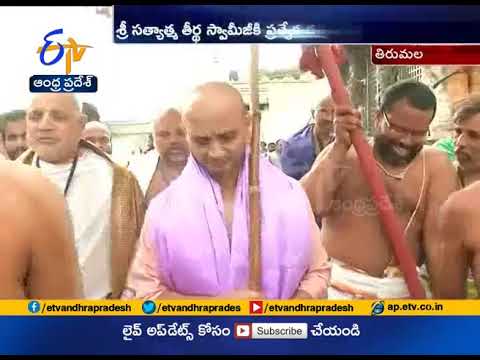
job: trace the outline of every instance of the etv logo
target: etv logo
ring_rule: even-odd
[[[249,310],[250,314],[262,314],[263,312],[263,301],[250,301],[249,304]]]
[[[92,46],[84,45],[80,45],[71,37],[69,37],[66,44],[62,44],[56,41],[56,45],[52,45],[53,41],[48,38],[56,35],[63,34],[63,29],[57,29],[48,33],[44,38],[45,43],[42,47],[38,47],[37,51],[40,55],[40,60],[42,64],[48,66],[53,65],[60,61],[63,57],[66,49],[67,49],[66,60],[66,73],[67,75],[71,73],[71,68],[72,62],[79,62],[82,58],[87,48],[92,48]],[[55,50],[59,50],[55,58],[49,62],[45,61],[45,56],[46,52]]]

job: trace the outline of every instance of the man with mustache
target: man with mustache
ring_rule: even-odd
[[[165,189],[174,180],[180,175],[188,160],[189,152],[184,125],[182,121],[180,112],[175,109],[171,108],[162,112],[154,121],[152,134],[154,141],[154,149],[141,156],[139,160],[131,164],[129,168],[136,176],[145,195],[147,206],[157,194]]]
[[[118,298],[123,289],[128,269],[141,228],[145,209],[142,193],[134,176],[125,168],[116,164],[105,153],[81,138],[85,124],[86,116],[80,112],[80,108],[74,94],[48,93],[35,96],[27,113],[27,142],[30,147],[17,161],[36,167],[53,182],[66,199],[72,218],[77,252],[83,280],[85,297],[89,299]],[[43,231],[50,232],[48,227]]]
[[[409,80],[397,83],[386,89],[380,101],[380,107],[375,117],[375,129],[372,147],[374,155],[396,214],[404,231],[407,244],[417,264],[417,271],[425,262],[431,278],[433,296],[443,298],[464,298],[464,289],[461,279],[461,269],[456,263],[446,270],[444,254],[448,254],[452,243],[441,236],[438,225],[438,217],[440,206],[457,187],[455,169],[445,154],[436,149],[424,146],[436,108],[436,97],[428,86],[416,81]],[[335,140],[317,158],[311,170],[301,181],[308,194],[316,215],[322,217],[322,236],[332,263],[332,272],[328,298],[340,299],[363,298],[408,298],[409,294],[404,278],[400,272],[389,241],[383,231],[371,193],[361,169],[355,149],[351,145],[350,132],[361,128],[360,113],[351,108],[338,106],[335,111]],[[428,294],[430,289],[424,284]]]
[[[457,172],[462,189],[451,196],[442,208],[440,222],[442,230],[456,246],[448,257],[463,266],[465,278],[469,267],[473,276],[468,281],[469,296],[473,296],[474,283],[478,292],[480,288],[480,228],[479,224],[480,214],[480,132],[480,95],[473,95],[464,100],[458,106],[453,116],[453,121],[455,125],[455,150],[457,161]]]
[[[326,254],[306,195],[298,182],[284,174],[266,159],[261,157],[259,161],[259,171],[262,224],[261,247],[261,292],[248,290],[249,258],[249,210],[248,161],[251,118],[248,113],[239,91],[227,83],[211,82],[197,87],[182,113],[191,153],[187,164],[180,177],[150,202],[136,256],[129,274],[128,283],[123,298],[197,298],[325,298],[329,274]]]
[[[455,151],[457,162],[457,171],[462,188],[480,180],[480,95],[475,95],[464,100],[457,108],[453,116],[453,121],[455,125]]]
[[[26,142],[26,122],[25,120],[26,114],[24,110],[17,110],[6,113],[2,116],[4,124],[3,125],[3,132],[2,132],[5,149],[9,159],[11,160],[15,160],[27,149]]]

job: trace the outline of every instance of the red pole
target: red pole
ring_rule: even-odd
[[[353,145],[358,155],[361,169],[371,189],[378,211],[380,219],[387,236],[390,240],[401,271],[404,275],[410,294],[415,299],[420,299],[425,298],[425,291],[417,276],[416,263],[411,253],[410,253],[399,222],[395,215],[391,202],[386,192],[383,180],[376,167],[376,163],[371,149],[364,137],[361,130],[355,130],[351,135]],[[339,69],[331,49],[327,44],[323,46],[316,46],[316,56],[320,62],[321,67],[329,82],[331,88],[333,101],[338,105],[352,106],[349,96],[341,77]]]

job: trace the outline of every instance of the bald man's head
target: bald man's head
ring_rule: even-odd
[[[74,158],[78,151],[78,144],[81,138],[82,132],[85,125],[85,116],[80,112],[80,108],[76,98],[73,94],[57,93],[40,94],[34,98],[27,112],[27,144],[37,153],[41,160],[58,164],[70,162]]]
[[[97,121],[91,121],[86,123],[85,127],[82,134],[83,139],[92,143],[100,149],[106,153],[112,155],[111,139],[111,135],[110,130],[107,125],[101,122]]]
[[[198,162],[205,166],[211,175],[215,178],[221,178],[230,173],[236,173],[242,165],[249,136],[249,118],[241,95],[237,89],[226,83],[216,82],[210,82],[199,86],[195,89],[189,101],[185,107],[182,115],[187,131],[187,136],[192,154]]]
[[[171,107],[170,108],[162,109],[154,119],[153,122],[153,127],[157,126],[157,125],[166,120],[171,119],[180,119],[181,121],[181,114],[179,110],[175,108]]]
[[[153,125],[153,133],[154,145],[160,157],[165,163],[168,166],[181,167],[185,166],[189,155],[189,148],[186,139],[185,127],[182,121],[180,112],[173,108],[164,109],[154,120]]]
[[[187,120],[195,119],[195,117],[190,116],[193,112],[197,115],[206,111],[211,112],[233,112],[241,116],[237,118],[245,120],[246,110],[241,94],[237,89],[227,83],[221,82],[209,82],[204,84],[197,86],[192,93],[187,104],[184,108],[184,119]]]
[[[33,97],[31,107],[41,104],[50,104],[53,102],[58,106],[63,108],[73,113],[74,112],[81,114],[80,107],[78,100],[74,94],[64,93],[44,93]]]
[[[106,124],[99,121],[90,121],[85,124],[85,131],[93,129],[96,129],[101,130],[110,135],[110,130],[108,126]]]

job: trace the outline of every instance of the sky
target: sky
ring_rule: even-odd
[[[238,70],[241,79],[247,80],[250,57],[249,45],[239,44],[230,45],[216,44],[209,45],[193,44],[182,45],[152,44],[113,44],[113,19],[96,14],[96,7],[2,7],[0,14],[0,31],[3,47],[0,58],[0,113],[16,109],[27,108],[33,95],[29,92],[29,77],[35,74],[65,74],[65,59],[52,66],[45,66],[40,61],[36,49],[44,44],[43,37],[54,29],[63,28],[64,34],[54,37],[64,43],[70,36],[80,44],[89,45],[94,48],[87,49],[81,61],[72,64],[72,74],[92,74],[98,77],[98,92],[93,94],[79,94],[79,101],[88,101],[96,105],[103,121],[131,121],[148,122],[165,106],[178,105],[191,88],[202,82],[210,80],[228,80],[228,70]],[[271,69],[287,68],[297,66],[301,50],[299,45],[286,45],[270,44],[260,46],[259,50],[260,68]]]

